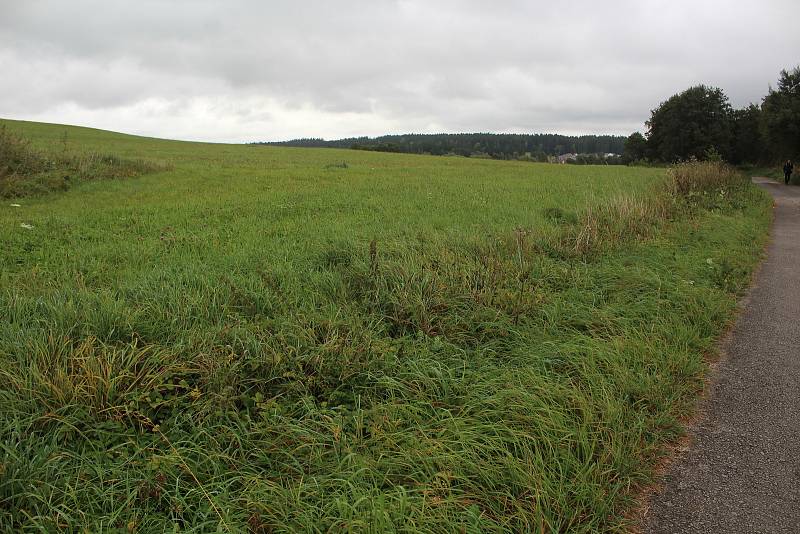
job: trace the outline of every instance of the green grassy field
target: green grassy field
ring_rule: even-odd
[[[162,532],[588,532],[625,530],[638,487],[648,483],[664,442],[674,439],[701,386],[706,364],[760,255],[770,220],[770,200],[743,182],[717,185],[676,198],[662,193],[665,169],[552,165],[338,150],[219,145],[158,140],[74,127],[2,121],[42,150],[73,154],[94,152],[153,162],[155,172],[117,180],[71,180],[68,191],[6,200],[0,206],[0,524],[5,531]]]

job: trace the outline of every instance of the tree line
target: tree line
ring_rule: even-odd
[[[800,156],[800,66],[790,70],[781,70],[776,88],[771,87],[759,105],[753,104],[741,109],[733,109],[723,89],[703,85],[693,86],[671,97],[652,110],[645,134],[636,131],[628,137],[624,144],[623,161],[630,163],[668,163],[693,159],[723,159],[734,164],[769,164]]]
[[[418,134],[388,135],[376,137],[356,137],[330,141],[318,138],[307,138],[281,142],[256,143],[300,147],[326,147],[436,155],[456,155],[470,157],[484,157],[496,159],[528,159],[536,161],[548,161],[548,157],[569,153],[587,154],[577,163],[601,161],[600,157],[591,158],[587,155],[622,154],[626,140],[625,136],[596,135],[569,136],[554,134],[504,134],[482,133],[460,133],[456,134]]]
[[[581,164],[613,163],[634,164],[665,164],[693,159],[722,159],[734,164],[772,164],[780,160],[800,158],[800,66],[790,70],[781,70],[776,88],[771,88],[759,105],[754,104],[735,110],[722,89],[705,85],[694,86],[674,95],[652,110],[644,134],[636,132],[627,137],[611,135],[507,134],[480,133],[387,135],[376,137],[354,137],[336,140],[305,138],[281,142],[262,142],[258,144],[304,147],[324,147],[421,154],[547,161],[564,154],[578,154],[566,162]],[[606,157],[607,154],[622,154],[616,157]]]

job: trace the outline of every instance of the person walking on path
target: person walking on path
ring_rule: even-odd
[[[790,181],[792,172],[793,170],[793,165],[791,161],[792,160],[787,160],[783,167],[784,177],[785,180],[785,184],[788,185]]]

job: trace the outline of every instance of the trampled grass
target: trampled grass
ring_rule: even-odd
[[[320,532],[586,532],[622,530],[637,486],[647,482],[663,442],[674,439],[701,386],[707,354],[727,323],[761,251],[769,221],[769,200],[736,179],[666,197],[664,169],[564,166],[348,151],[201,144],[149,139],[80,128],[6,121],[41,150],[107,154],[162,165],[165,170],[127,179],[80,181],[65,192],[5,201],[0,209],[0,523],[6,531],[58,530]]]

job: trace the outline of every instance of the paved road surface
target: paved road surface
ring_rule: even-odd
[[[770,192],[775,200],[775,220],[767,257],[759,272],[737,323],[723,346],[727,355],[720,363],[704,410],[707,414],[692,431],[692,440],[688,453],[669,468],[661,492],[652,498],[650,508],[644,520],[644,532],[653,534],[672,533],[800,533],[800,189],[757,178],[756,182]]]

